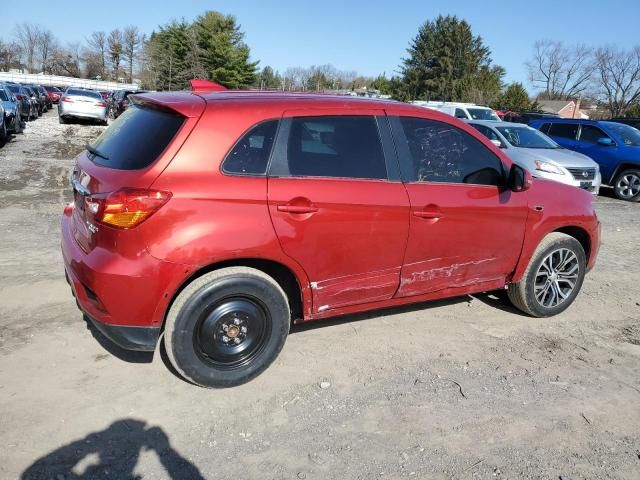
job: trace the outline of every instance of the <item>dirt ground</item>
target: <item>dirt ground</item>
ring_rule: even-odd
[[[512,309],[502,292],[466,297],[323,322],[293,330],[278,361],[258,379],[228,391],[196,388],[175,377],[165,366],[160,355],[128,354],[104,347],[87,328],[65,282],[59,246],[59,216],[70,196],[68,181],[73,156],[104,127],[58,124],[55,112],[50,112],[0,150],[0,478],[60,479],[97,478],[130,479],[334,479],[415,478],[640,479],[640,205],[616,201],[606,193],[596,200],[605,240],[596,266],[573,307],[552,319],[531,319]]]

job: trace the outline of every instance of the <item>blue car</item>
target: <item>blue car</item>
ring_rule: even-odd
[[[602,183],[613,186],[615,196],[620,199],[630,201],[640,201],[640,130],[624,124],[615,122],[557,118],[551,119],[534,120],[530,125],[546,134],[563,147],[586,155],[599,164],[602,177]]]

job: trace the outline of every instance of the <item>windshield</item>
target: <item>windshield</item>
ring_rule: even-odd
[[[500,121],[500,119],[494,111],[490,109],[486,108],[467,108],[467,110],[472,119],[477,120],[491,120]]]
[[[66,95],[71,96],[69,95],[80,96],[84,96],[99,99],[103,98],[97,93],[92,91],[75,89],[70,88],[66,91]]]
[[[610,131],[615,135],[627,146],[640,146],[640,130],[625,124],[616,124],[610,123],[606,125]]]
[[[554,149],[561,148],[560,146],[548,137],[537,130],[529,127],[495,127],[513,147],[527,148]]]

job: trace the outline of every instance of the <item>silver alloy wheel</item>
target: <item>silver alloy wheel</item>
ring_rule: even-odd
[[[620,177],[620,178],[616,184],[616,189],[621,197],[628,199],[632,198],[640,194],[640,176],[635,173],[627,173]]]
[[[545,257],[539,267],[535,277],[534,292],[536,300],[540,305],[546,308],[553,308],[564,302],[572,293],[576,285],[580,271],[578,259],[573,251],[565,248],[561,248],[553,251]]]

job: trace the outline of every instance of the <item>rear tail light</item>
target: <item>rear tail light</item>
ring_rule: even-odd
[[[98,102],[97,101],[96,106],[102,107],[106,107],[108,105],[104,102]]]
[[[125,108],[126,104],[126,102],[124,99],[120,104],[122,108]]]
[[[91,195],[85,199],[87,209],[92,215],[96,222],[113,227],[125,229],[135,227],[144,221],[170,200],[171,192],[125,188],[115,192]]]
[[[25,97],[23,95],[17,94],[15,96],[17,100],[22,101]]]
[[[74,100],[68,97],[62,97],[62,101],[66,102],[70,102],[71,104],[73,101]]]

